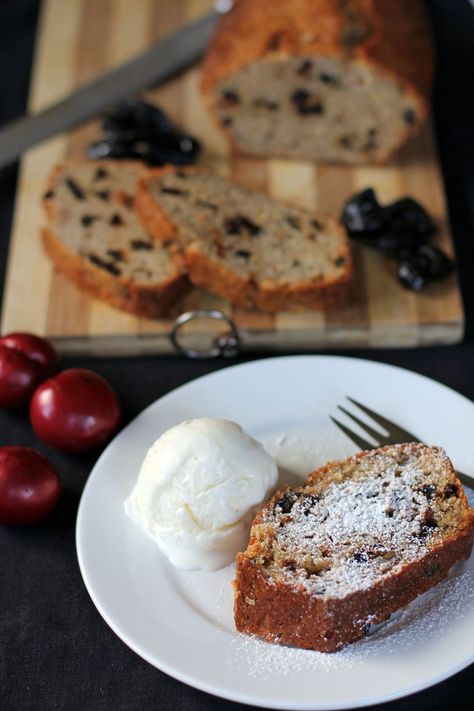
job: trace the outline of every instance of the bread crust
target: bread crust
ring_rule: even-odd
[[[192,242],[182,250],[190,281],[195,285],[218,295],[239,307],[267,312],[298,310],[313,308],[330,310],[338,307],[347,302],[350,292],[350,283],[353,273],[353,267],[350,247],[342,227],[334,221],[333,228],[341,234],[343,247],[342,254],[345,260],[346,268],[344,274],[326,281],[321,278],[288,285],[276,284],[269,281],[259,285],[255,282],[236,273],[222,263],[208,258],[199,248],[199,242]],[[149,171],[138,179],[135,200],[135,209],[145,228],[156,239],[163,242],[175,241],[179,243],[179,233],[176,226],[159,206],[150,193],[148,185],[151,180],[177,170],[173,165]],[[185,172],[210,172],[198,167],[185,168]]]
[[[419,595],[446,578],[453,563],[469,557],[472,548],[474,529],[474,511],[470,509],[463,489],[448,458],[450,480],[456,485],[465,509],[465,517],[456,533],[431,546],[425,555],[414,561],[406,563],[399,571],[388,576],[369,587],[339,598],[331,597],[325,599],[311,594],[302,586],[286,584],[276,580],[270,581],[263,575],[255,558],[246,551],[237,555],[237,568],[234,583],[234,618],[238,631],[259,635],[267,640],[325,652],[333,652],[367,635],[369,624],[377,624],[389,618],[392,613],[405,606]],[[307,485],[318,483],[323,488],[333,481],[340,462],[330,462],[309,475]],[[261,524],[264,512],[273,508],[278,500],[291,489],[286,487],[274,495],[256,517],[253,523],[249,548],[255,543],[254,526]],[[362,452],[343,461],[358,461],[372,452]],[[408,453],[424,445],[410,444],[404,446]]]
[[[49,199],[43,198],[43,207],[48,219],[48,226],[42,229],[41,235],[44,248],[57,270],[63,274],[80,289],[85,291],[95,298],[106,302],[113,307],[140,317],[155,319],[166,316],[174,302],[189,290],[190,285],[186,277],[183,259],[176,249],[172,254],[172,263],[177,272],[157,285],[143,285],[126,278],[113,275],[96,266],[84,258],[68,249],[56,235],[51,227],[54,216],[54,206]],[[52,190],[63,170],[63,165],[58,165],[53,168],[47,183],[47,191]],[[128,161],[117,161],[117,170],[120,170],[120,166],[127,165]],[[115,199],[120,202],[120,194]]]
[[[232,10],[220,19],[202,66],[201,88],[210,112],[231,143],[234,151],[243,152],[218,120],[214,110],[213,90],[216,84],[253,62],[264,59],[273,61],[296,57],[326,56],[337,57],[366,66],[376,73],[392,80],[408,94],[418,107],[418,126],[407,125],[390,151],[378,158],[377,162],[383,162],[416,131],[428,114],[434,67],[434,52],[430,26],[420,0],[272,0],[271,4],[263,0],[237,0]]]

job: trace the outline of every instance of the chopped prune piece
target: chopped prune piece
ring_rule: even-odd
[[[293,92],[290,98],[291,101],[295,107],[299,115],[316,114],[324,114],[324,107],[320,99],[311,94],[306,89],[298,89]]]
[[[111,217],[109,221],[109,224],[113,226],[119,226],[123,225],[123,220],[120,214],[118,213],[114,213]]]
[[[384,512],[387,517],[392,518],[393,518],[394,514],[394,509],[390,507],[386,509],[385,510]]]
[[[247,250],[241,249],[237,250],[236,250],[234,254],[239,257],[246,259],[249,259],[251,256],[251,252]]]
[[[331,74],[327,72],[321,72],[319,75],[319,80],[329,86],[336,87],[340,87],[340,81],[338,78]]]
[[[117,268],[113,262],[109,262],[101,258],[94,254],[88,254],[87,256],[90,262],[99,267],[107,271],[113,275],[118,277],[121,273],[121,270]]]
[[[300,220],[296,217],[289,215],[285,217],[286,222],[293,228],[297,230],[301,230],[301,225]]]
[[[320,497],[316,495],[310,495],[306,497],[305,497],[303,501],[304,507],[304,515],[307,516],[310,514],[312,508],[320,501]]]
[[[95,191],[95,193],[94,193],[97,197],[105,202],[108,202],[110,194],[108,190],[103,190],[105,191]]]
[[[458,488],[455,484],[450,483],[445,486],[444,491],[444,498],[447,499],[453,497],[458,497],[459,493]]]
[[[450,258],[443,252],[435,246],[427,244],[422,244],[416,253],[419,258],[426,260],[428,274],[430,279],[437,280],[447,277],[453,271],[453,264]]]
[[[334,260],[334,264],[336,267],[340,267],[344,265],[346,261],[345,257],[341,256]]]
[[[277,500],[274,506],[274,509],[280,509],[281,513],[286,514],[290,513],[292,509],[296,499],[289,494],[285,494],[281,499]]]
[[[252,236],[256,236],[260,233],[262,228],[245,216],[237,215],[235,217],[226,219],[224,223],[224,227],[227,233],[232,235],[237,234],[241,234],[242,230],[246,230]]]
[[[391,233],[401,235],[407,232],[414,234],[424,239],[430,238],[436,231],[436,227],[432,220],[422,205],[412,198],[406,197],[389,204],[384,207],[386,221],[390,226]]]
[[[311,225],[317,230],[321,231],[324,229],[324,225],[320,222],[314,218],[312,218],[311,221]]]
[[[241,222],[244,228],[249,232],[251,236],[256,236],[261,232],[262,228],[254,222],[248,218],[241,216]]]
[[[108,176],[108,171],[107,171],[103,168],[98,168],[96,171],[94,178],[95,181],[102,179]]]
[[[276,110],[279,108],[279,103],[273,100],[264,98],[258,98],[253,102],[255,106],[259,108],[263,108],[271,111]]]
[[[300,76],[307,76],[310,74],[313,64],[311,60],[306,59],[301,62],[298,67],[296,71],[296,73]]]
[[[348,135],[344,135],[339,138],[338,142],[340,146],[344,148],[349,149],[353,148],[353,137]]]
[[[224,221],[224,228],[227,234],[232,235],[236,235],[240,234],[242,226],[239,217],[229,218]]]
[[[95,220],[99,219],[98,216],[90,215],[85,215],[81,216],[81,225],[85,227],[86,227],[92,224]]]
[[[425,484],[420,488],[420,492],[423,493],[430,501],[435,495],[437,490],[435,485],[433,484]]]
[[[296,268],[300,266],[301,266],[301,262],[297,259],[294,259],[292,263],[292,267]]]
[[[135,240],[131,240],[130,244],[133,250],[137,251],[142,250],[152,250],[153,248],[153,244],[149,242],[147,242],[141,239],[133,239]]]
[[[233,120],[232,117],[223,117],[222,122],[223,125],[227,127],[231,126],[233,124]]]
[[[237,106],[240,102],[240,98],[237,92],[233,90],[223,90],[222,93],[222,97],[224,100],[226,106]]]
[[[85,193],[82,189],[78,184],[78,183],[71,178],[67,177],[65,180],[65,184],[76,199],[81,200],[85,200]]]
[[[434,577],[441,570],[439,564],[435,564],[425,569],[425,576],[429,578],[430,577]]]
[[[403,115],[403,119],[407,125],[414,125],[416,121],[416,115],[415,111],[411,108],[408,108],[404,110]]]
[[[186,196],[190,193],[188,191],[184,191],[176,188],[164,186],[163,185],[159,188],[162,193],[174,195],[179,196]]]
[[[367,551],[357,551],[352,557],[352,558],[355,562],[360,563],[366,562],[368,561],[370,556],[369,555]]]
[[[385,218],[384,210],[379,204],[373,190],[369,188],[357,194],[346,203],[343,209],[342,216],[342,221],[346,228],[350,237],[357,238],[370,236],[379,233],[384,224]]]
[[[117,261],[123,261],[123,254],[122,250],[111,249],[107,249],[107,254]]]
[[[51,199],[53,196],[54,198],[54,192],[53,190],[49,190],[43,194],[43,198],[46,199]]]
[[[431,517],[427,517],[420,527],[419,537],[424,538],[430,534],[438,527],[438,523],[435,519]]]

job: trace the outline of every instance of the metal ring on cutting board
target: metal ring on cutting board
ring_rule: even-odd
[[[234,357],[239,353],[240,341],[237,329],[232,319],[219,310],[213,309],[203,309],[201,310],[189,311],[182,314],[176,318],[170,337],[173,344],[178,351],[190,358],[199,359],[222,357]],[[216,337],[214,341],[214,346],[208,349],[200,350],[183,346],[179,341],[179,331],[185,324],[200,318],[213,319],[223,321],[229,328],[229,330]]]

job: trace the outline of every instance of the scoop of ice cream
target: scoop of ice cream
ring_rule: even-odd
[[[162,551],[175,566],[186,569],[214,570],[228,564],[234,559],[236,552],[245,548],[252,519],[277,482],[277,467],[265,449],[236,423],[218,418],[204,417],[186,421],[166,431],[150,448],[145,458],[134,489],[125,503],[125,510],[135,523],[154,539]]]

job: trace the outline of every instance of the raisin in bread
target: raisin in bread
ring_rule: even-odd
[[[144,230],[135,213],[133,203],[136,181],[143,168],[139,163],[108,161],[94,162],[90,161],[56,168],[52,174],[43,200],[49,223],[43,233],[44,247],[57,269],[82,289],[117,308],[141,316],[153,318],[164,315],[173,301],[188,288],[183,259],[177,251],[162,243],[158,243]]]
[[[202,89],[211,112],[239,151],[259,156],[280,156],[350,164],[382,162],[416,130],[428,114],[433,57],[429,28],[419,0],[237,0],[232,11],[221,19],[203,66]]]
[[[302,307],[328,307],[346,298],[346,286],[352,271],[348,242],[342,229],[335,221],[276,201],[263,194],[248,190],[220,177],[195,168],[184,169],[168,168],[153,171],[139,178],[136,199],[136,208],[146,228],[159,240],[177,240],[181,246],[191,282],[225,298],[235,305],[267,311],[274,311]]]
[[[461,485],[448,458],[441,448],[414,444],[401,444],[364,452],[344,460],[330,463],[311,474],[303,487],[279,491],[254,519],[247,551],[238,554],[235,587],[235,622],[238,630],[259,635],[268,640],[326,652],[334,651],[366,634],[371,623],[379,623],[444,578],[454,563],[469,556],[472,547],[474,512],[469,507]]]

